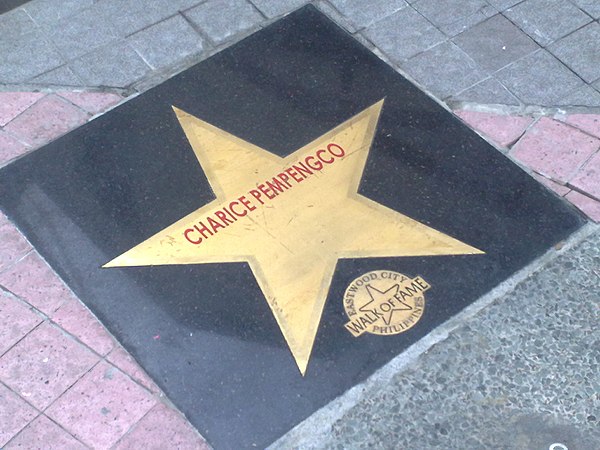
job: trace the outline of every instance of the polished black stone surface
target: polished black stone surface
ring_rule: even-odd
[[[574,210],[538,183],[454,117],[313,8],[307,6],[259,32],[0,171],[0,206],[62,277],[145,368],[215,448],[258,448],[268,445],[307,416],[365,378],[396,355],[581,226],[584,221]],[[281,156],[289,154],[384,97],[385,104],[360,188],[361,194],[484,251],[486,255],[355,259],[338,262],[306,377],[301,377],[260,289],[246,263],[102,269],[103,264],[213,199],[213,194],[172,111],[171,104]],[[354,339],[346,329],[342,298],[345,288],[359,274],[382,268],[424,277],[431,285],[424,316],[414,328],[397,336],[364,335]]]

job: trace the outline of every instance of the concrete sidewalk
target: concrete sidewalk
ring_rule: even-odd
[[[441,9],[435,0],[391,1],[329,0],[314,4],[400,72],[405,74],[538,179],[596,221],[600,220],[600,8],[594,0],[450,0]],[[9,163],[239,40],[299,6],[306,1],[232,0],[159,0],[151,3],[135,0],[33,0],[0,16],[0,167]],[[523,394],[517,389],[535,386],[544,368],[547,398],[556,399],[558,406],[536,409],[531,428],[555,429],[550,415],[577,447],[597,438],[597,363],[597,336],[598,276],[597,233],[555,260],[543,262],[538,274],[474,317],[464,318],[454,336],[398,374],[371,396],[366,396],[335,423],[327,424],[327,447],[354,448],[377,444],[382,448],[394,448],[395,428],[409,405],[413,415],[424,414],[423,405],[441,402],[425,426],[410,429],[423,436],[423,448],[435,448],[439,441],[452,448],[470,448],[504,439],[500,427],[490,429],[490,440],[463,444],[452,440],[470,428],[455,429],[450,415],[476,386],[459,383],[461,377],[479,377],[461,372],[463,367],[490,374],[489,383],[498,381],[497,397],[531,396],[535,389]],[[147,448],[201,448],[206,444],[146,375],[67,288],[5,217],[0,215],[0,401],[0,448]],[[559,373],[549,355],[534,371],[528,363],[533,351],[524,334],[545,336],[545,332],[567,319],[571,330],[533,344],[555,357],[565,350],[575,358]],[[432,377],[429,382],[440,392],[453,392],[452,397],[422,392],[422,403],[398,403],[412,395],[420,377]],[[496,377],[503,360],[515,357],[524,364],[517,383]],[[544,297],[547,292],[550,303],[534,302],[522,312],[525,323],[515,324],[515,299]],[[470,342],[489,342],[500,359],[488,362]],[[519,402],[508,401],[481,420],[507,419],[505,405],[522,409]],[[566,275],[573,290],[550,295],[556,279]],[[445,351],[466,353],[465,360],[442,361]],[[590,342],[586,358],[576,358],[580,342]],[[567,393],[554,380],[578,380]],[[563,317],[547,316],[547,307],[565,308]],[[382,406],[400,411],[383,418],[375,411]],[[480,412],[474,407],[463,412],[464,424]],[[588,300],[580,307],[571,297],[575,291]],[[490,336],[499,333],[512,343],[510,348]],[[365,425],[356,419],[366,413],[375,420]],[[414,381],[409,385],[402,382],[406,376]]]

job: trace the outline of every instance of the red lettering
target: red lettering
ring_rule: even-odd
[[[289,187],[291,187],[291,185],[287,180],[290,178],[284,173],[279,173],[277,176],[281,181]]]
[[[313,172],[308,168],[302,162],[298,162],[298,164],[292,166],[297,172],[305,178],[309,177],[308,176],[308,175],[312,175]]]
[[[267,186],[277,195],[278,193],[282,193],[283,191],[288,189],[288,187],[284,185],[283,184],[282,182],[275,177],[273,177],[272,182],[270,181],[266,181]]]
[[[210,237],[213,233],[209,230],[207,226],[203,224],[204,223],[200,221],[198,222],[201,226],[201,228],[200,228],[196,225],[194,225],[194,228],[204,237],[202,238],[207,238],[209,237],[204,234],[207,231]]]
[[[227,217],[223,211],[216,211],[215,214],[223,223],[226,227],[229,224],[233,223],[233,221]]]
[[[323,168],[323,163],[318,160],[313,156],[312,155],[305,158],[306,165],[310,167],[310,168],[314,170],[319,171]],[[310,161],[315,161],[314,163]]]
[[[253,189],[248,192],[255,198],[255,199],[259,201],[261,205],[265,203],[259,198],[262,196],[260,192],[258,190],[254,189]]]
[[[248,214],[248,212],[247,210],[243,210],[241,213],[237,211],[235,211],[237,210],[233,207],[239,205],[238,201],[234,201],[230,203],[229,207],[234,214],[239,217],[242,217]]]
[[[342,157],[345,155],[345,151],[342,147],[337,144],[333,143],[329,144],[328,144],[327,148],[330,154],[331,154],[336,157]],[[339,154],[332,151],[332,147],[334,147],[338,149],[339,150]]]
[[[212,228],[214,233],[216,234],[218,232],[218,228],[225,228],[224,225],[221,224],[215,220],[210,217],[208,217],[207,220]]]
[[[252,211],[256,209],[256,207],[252,205],[250,201],[245,198],[247,197],[243,196],[242,196],[237,199],[249,210],[247,211]]]
[[[304,178],[300,177],[296,171],[292,168],[289,168],[284,171],[289,174],[295,181],[299,183],[299,182],[303,181]]]
[[[256,187],[258,187],[258,189],[270,199],[271,199],[275,198],[277,194],[271,193],[271,192],[264,184],[260,184]]]
[[[234,216],[231,211],[228,210],[227,207],[223,207],[223,211],[224,211],[230,216],[233,221],[237,221],[238,220],[237,217]],[[233,203],[237,203],[235,202],[233,202],[230,204],[230,208]],[[245,213],[247,213],[246,211]]]
[[[199,240],[194,240],[190,239],[189,234],[191,232],[196,231],[192,228],[184,230],[184,234],[185,238],[191,243],[196,245],[201,243],[202,242],[202,238],[197,239]]]
[[[327,152],[326,150],[320,149],[321,150],[317,150],[316,155],[318,159],[324,163],[329,164],[331,164],[334,160],[334,158],[332,156],[331,158],[326,160],[321,156],[322,154]]]

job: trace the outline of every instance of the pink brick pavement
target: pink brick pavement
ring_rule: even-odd
[[[0,447],[5,449],[24,448],[107,448],[124,449],[153,448],[203,449],[208,447],[191,425],[176,411],[166,404],[160,390],[142,369],[63,283],[8,220],[0,213],[0,390]],[[556,119],[457,111],[459,117],[516,160],[530,168],[537,179],[595,220],[600,221],[600,143],[599,116],[576,114]],[[122,100],[115,94],[90,92],[18,93],[0,93],[0,167],[78,126]]]
[[[181,414],[165,403],[164,395],[138,364],[114,339],[94,316],[71,292],[4,215],[0,213],[0,406],[0,449],[54,448],[59,449],[111,448],[128,449],[203,449],[208,447],[202,438]],[[62,92],[51,94],[19,92],[0,93],[0,167],[84,123],[122,100],[120,96],[109,93],[83,92]]]
[[[513,159],[530,170],[535,178],[571,203],[594,221],[600,222],[600,114],[575,114],[563,116],[534,118],[530,116],[513,116],[462,110],[455,112],[464,122],[481,133],[491,142],[505,151]]]

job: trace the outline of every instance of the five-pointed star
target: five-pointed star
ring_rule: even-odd
[[[380,291],[367,283],[366,288],[371,300],[358,309],[363,312],[369,311],[376,307],[377,305],[390,299],[397,295],[400,285],[396,284],[385,291]],[[413,308],[398,298],[393,302],[398,304],[398,305],[389,310],[389,314],[384,315],[383,319],[386,325],[389,325],[394,311],[412,310]]]
[[[472,254],[482,252],[358,194],[357,192],[383,103],[381,100],[307,145],[282,158],[175,108],[177,117],[215,194],[215,199],[106,264],[105,267],[240,262],[248,263],[277,321],[301,372],[305,373],[337,260],[347,258]],[[335,142],[346,154],[271,199],[263,197],[264,205],[248,196],[249,191],[321,149]],[[195,245],[185,238],[185,231],[193,228],[243,195],[250,198],[255,209]],[[196,230],[192,240],[197,240],[200,236]],[[333,156],[321,154],[328,161]]]

